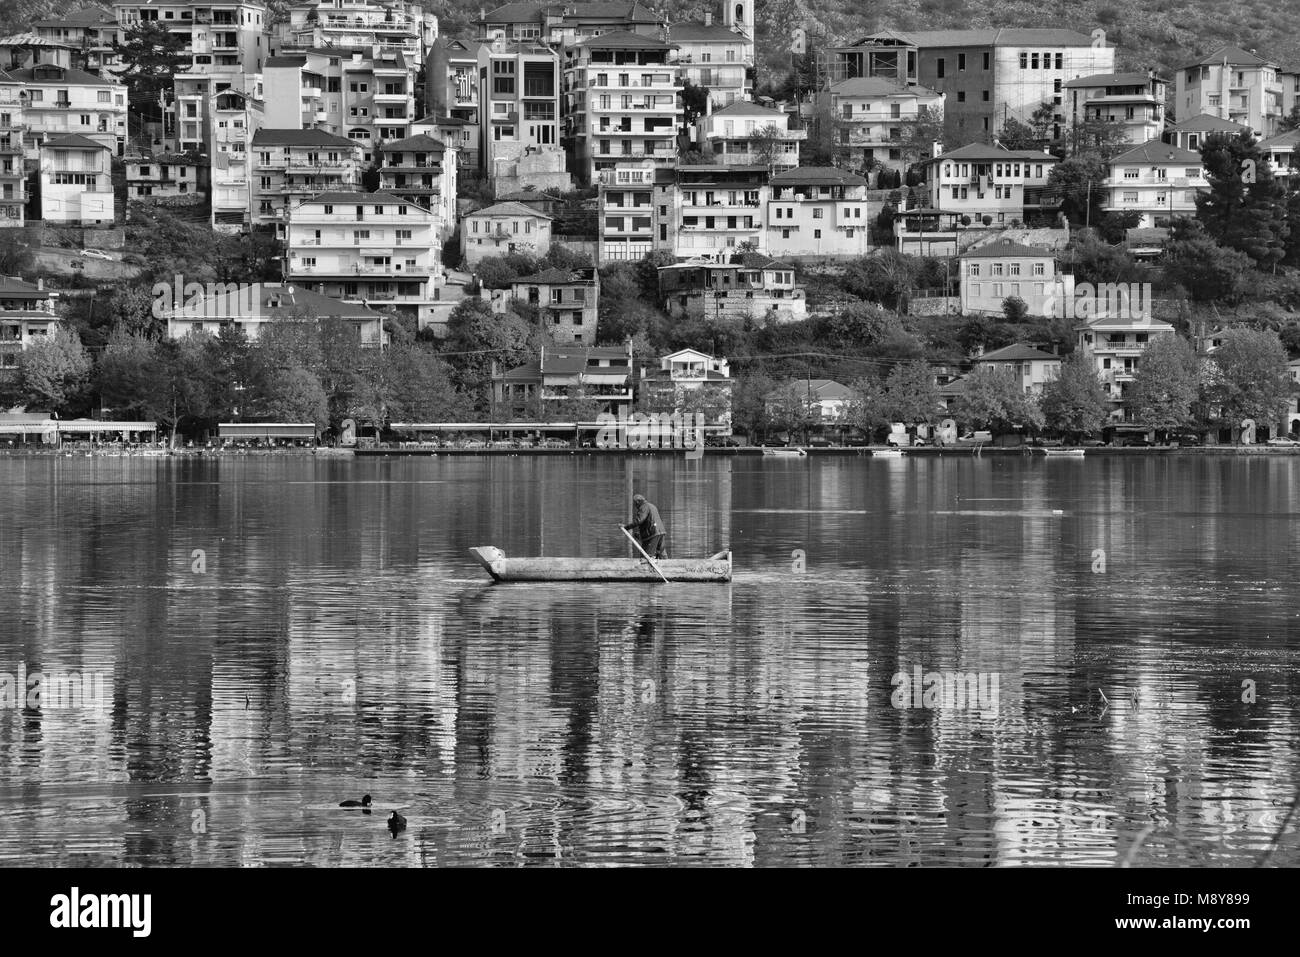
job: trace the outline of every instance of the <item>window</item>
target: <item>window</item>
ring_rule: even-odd
[[[1028,66],[1028,54],[1023,52],[1019,54],[1019,65],[1020,69],[1026,69]]]
[[[937,70],[937,78],[944,78],[945,74],[945,58],[938,58],[936,66]]]
[[[1045,264],[1041,262],[1037,262],[1033,264],[1033,276],[1045,276]]]
[[[1039,54],[1034,52],[1031,56],[1031,69],[1039,69]]]
[[[324,213],[327,215],[332,215],[334,211],[334,206],[328,204],[324,206]]]
[[[814,229],[814,239],[822,239],[822,231],[819,229]]]
[[[989,102],[990,98],[990,91],[985,89],[982,93],[982,100],[985,102]]]
[[[988,71],[990,68],[991,62],[991,54],[988,52],[983,52],[983,70]]]
[[[314,268],[316,265],[316,257],[303,257],[301,260],[301,266],[307,268]]]
[[[958,102],[965,102],[965,91],[958,91],[957,98]]]
[[[958,68],[957,66],[959,72],[965,71],[966,67],[966,55],[963,53],[959,53],[958,56]]]
[[[1122,194],[1122,202],[1126,204],[1136,204],[1138,201],[1138,191],[1124,191]]]
[[[1056,53],[1054,57],[1054,64],[1056,70],[1063,70],[1063,53]]]
[[[790,229],[784,227],[781,231],[783,240],[788,240],[790,237]]]
[[[97,101],[100,103],[111,103],[111,95],[110,91],[98,91],[97,96]]]
[[[972,262],[968,264],[968,275],[972,277],[976,277],[980,276],[980,264],[977,262]]]
[[[1135,168],[1125,168],[1123,171],[1123,178],[1126,180],[1136,180],[1139,176],[1139,170]]]
[[[824,218],[824,209],[820,208],[814,208],[812,216],[813,219],[820,219]]]

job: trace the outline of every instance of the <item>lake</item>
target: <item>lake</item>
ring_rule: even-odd
[[[152,459],[0,456],[0,588],[0,865],[959,865],[1207,865],[1300,862],[1295,826],[1270,847],[1300,783],[1300,614],[1297,604],[1300,458],[1235,456],[752,458],[707,454],[701,459],[572,455],[331,460],[303,456]],[[620,531],[631,486],[660,506],[673,558],[734,550],[732,584],[492,584],[466,550],[491,543],[515,555],[627,555]],[[396,807],[409,828],[394,838],[383,825]],[[336,805],[371,793],[372,815]],[[40,672],[40,701],[24,693]]]

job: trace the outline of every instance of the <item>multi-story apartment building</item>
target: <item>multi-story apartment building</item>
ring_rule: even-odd
[[[471,267],[483,258],[507,255],[513,252],[523,252],[536,256],[544,256],[550,249],[552,217],[515,202],[502,202],[467,214],[461,220],[461,246],[465,267]]]
[[[853,257],[864,255],[870,250],[870,227],[873,210],[867,198],[867,184],[864,178],[851,172],[830,167],[802,167],[776,173],[770,180],[771,197],[766,207],[766,250],[773,256]]]
[[[1014,298],[1024,301],[1030,317],[1048,317],[1067,314],[1062,305],[1073,296],[1073,277],[1062,274],[1052,251],[1004,239],[966,250],[960,256],[960,307],[963,315],[1003,315],[1005,299]]]
[[[45,222],[72,225],[106,225],[115,221],[116,207],[111,176],[111,150],[102,143],[78,133],[44,140],[40,148],[39,172],[41,216]]]
[[[214,230],[226,232],[243,230],[249,224],[252,205],[251,189],[252,141],[254,134],[262,127],[264,111],[261,101],[249,95],[231,89],[213,94],[210,102],[211,132],[207,139],[211,163],[209,172],[211,212],[211,224]]]
[[[317,129],[286,129],[264,128],[254,132],[251,143],[252,165],[250,184],[250,225],[263,228],[274,227],[278,236],[284,237],[288,210],[309,196],[331,191],[350,193],[355,191],[360,181],[360,147],[354,142]]]
[[[1259,144],[1260,151],[1268,158],[1273,175],[1284,183],[1288,189],[1294,189],[1300,182],[1300,130],[1292,130],[1268,139]]]
[[[365,50],[292,51],[269,58],[264,73],[267,127],[279,129],[318,129],[353,140],[361,149],[363,163],[374,162],[379,145],[410,136],[415,118],[415,89],[419,60],[409,59],[402,52],[376,48]]]
[[[34,284],[16,277],[0,276],[0,376],[12,375],[17,368],[19,356],[24,349],[46,336],[58,322],[54,309],[54,300],[59,294],[45,289],[43,279]]]
[[[671,250],[679,258],[714,257],[728,262],[732,255],[742,249],[758,252],[767,251],[767,237],[763,216],[770,199],[769,172],[768,167],[714,166],[682,166],[676,172],[676,180],[671,189],[662,189],[663,202],[656,200],[657,205],[666,207],[666,215],[661,214],[657,224],[663,237],[657,247]]]
[[[1262,138],[1274,135],[1283,116],[1285,95],[1278,64],[1234,46],[1225,46],[1212,53],[1178,69],[1175,81],[1175,109],[1178,116],[1189,117],[1204,113],[1246,126]]]
[[[569,183],[560,142],[560,62],[557,50],[532,40],[521,42],[495,40],[478,48],[480,115],[480,167],[502,193],[528,185],[542,188]]]
[[[1075,327],[1078,349],[1095,362],[1095,368],[1105,388],[1110,406],[1111,421],[1124,421],[1126,417],[1125,398],[1136,373],[1142,355],[1152,340],[1159,336],[1175,334],[1173,325],[1145,316],[1134,318],[1103,317],[1084,322]]]
[[[1164,132],[1163,141],[1188,150],[1199,151],[1209,136],[1217,134],[1224,134],[1231,136],[1251,132],[1249,127],[1231,121],[1207,114],[1199,114],[1174,125]]]
[[[454,149],[449,151],[442,142],[426,134],[418,134],[408,138],[389,142],[380,147],[380,189],[432,212],[435,216],[435,235],[439,241],[445,240],[454,230],[456,221],[457,167]]]
[[[367,346],[387,345],[389,337],[384,328],[381,314],[362,305],[318,294],[301,284],[281,283],[257,283],[226,291],[214,290],[212,295],[197,297],[165,312],[168,338],[181,339],[193,332],[206,332],[215,336],[225,326],[233,325],[241,330],[250,341],[258,340],[265,326],[279,322],[300,322],[339,318],[355,330],[361,344]]]
[[[799,166],[800,143],[807,138],[807,130],[790,128],[791,114],[743,100],[736,100],[729,105],[700,117],[697,123],[697,133],[701,151],[721,165],[765,165],[775,171]]]
[[[255,73],[260,71],[267,53],[266,37],[267,9],[264,4],[237,0],[129,0],[113,4],[113,9],[118,28],[118,41],[125,41],[128,32],[142,23],[150,22],[164,25],[170,33],[179,35],[185,39],[184,52],[190,56],[190,70],[211,69]]]
[[[989,223],[1008,224],[1053,212],[1059,205],[1059,199],[1054,199],[1045,191],[1051,170],[1060,160],[1047,152],[1015,151],[977,144],[971,144],[926,160],[929,207],[936,211],[970,217],[973,223],[989,218]]]
[[[592,37],[620,30],[625,30],[650,37],[660,37],[662,20],[650,9],[632,0],[601,1],[575,4],[568,3],[518,2],[506,4],[489,12],[480,11],[480,16],[476,23],[478,40],[536,41],[560,47],[570,46]]]
[[[1079,142],[1080,128],[1088,123],[1101,121],[1120,124],[1127,143],[1137,145],[1160,138],[1164,134],[1167,81],[1150,72],[1143,73],[1100,74],[1072,79],[1064,83],[1067,99],[1067,114],[1071,124],[1073,145],[1077,148],[1085,148],[1088,144]]]
[[[128,201],[148,203],[163,200],[187,200],[200,203],[206,195],[208,161],[192,153],[167,153],[150,156],[129,156],[125,163],[126,194]]]
[[[536,402],[560,402],[573,399],[595,400],[600,405],[597,411],[615,414],[630,409],[633,399],[632,355],[630,340],[625,347],[543,347],[537,360],[491,376],[495,413],[512,416],[529,415]]]
[[[945,95],[915,84],[905,85],[885,77],[855,77],[837,82],[820,94],[822,105],[821,115],[834,123],[837,153],[846,168],[869,171],[878,166],[902,172],[909,163],[930,154],[931,144],[925,142],[919,155],[904,155],[910,135],[924,111],[944,111]]]
[[[378,47],[385,52],[401,54],[407,59],[421,64],[438,36],[437,18],[428,6],[391,0],[314,0],[290,6],[288,21],[278,25],[277,53],[293,49],[349,49]]]
[[[74,49],[70,65],[94,73],[113,72],[120,62],[113,46],[117,38],[118,24],[113,15],[102,7],[90,5],[68,11],[62,17],[33,21],[32,30],[39,38],[71,44]]]
[[[1041,395],[1046,384],[1059,376],[1062,360],[1059,356],[1044,352],[1024,343],[1016,343],[985,353],[972,361],[974,371],[991,370],[1010,371],[1026,394]]]
[[[1196,195],[1209,188],[1200,154],[1174,145],[1157,142],[1150,142],[1117,156],[1109,164],[1109,175],[1103,186],[1107,198],[1103,208],[1108,212],[1135,212],[1141,215],[1138,227],[1168,226],[1175,219],[1196,214]]]
[[[23,139],[25,129],[24,118],[24,100],[20,95],[23,89],[21,84],[9,78],[7,73],[0,72],[0,228],[24,225],[26,197],[25,153]]]
[[[638,389],[652,409],[670,408],[675,411],[708,409],[706,424],[720,429],[716,434],[730,435],[732,383],[727,358],[713,356],[693,349],[682,349],[659,358],[658,368],[642,365]]]
[[[423,124],[439,119],[459,121],[458,135],[450,139],[442,137],[444,142],[457,147],[459,164],[466,167],[478,169],[478,142],[480,115],[478,43],[440,36],[432,47],[425,64],[424,117],[413,128],[413,132],[432,131],[422,129]]]
[[[643,258],[656,248],[669,248],[668,224],[674,173],[651,165],[628,165],[601,172],[598,194],[598,262],[635,260]],[[658,232],[656,226],[659,219],[663,221]]]
[[[288,210],[286,237],[286,281],[329,297],[373,307],[388,307],[415,318],[421,329],[431,320],[442,277],[432,213],[388,193],[336,192],[310,196]]]
[[[170,121],[173,141],[176,151],[194,151],[211,153],[214,148],[221,122],[230,122],[234,117],[215,115],[219,104],[229,107],[232,101],[218,101],[218,95],[231,90],[258,102],[264,97],[262,79],[259,74],[245,74],[237,70],[213,70],[179,73],[174,76],[172,114]]]
[[[20,84],[26,95],[23,113],[26,129],[24,139],[29,159],[34,159],[42,142],[47,138],[78,134],[99,142],[117,156],[123,153],[127,126],[127,91],[124,85],[79,70],[46,64],[41,64],[27,69],[9,71],[8,78]]]
[[[673,317],[693,316],[708,319],[734,318],[773,319],[779,321],[796,321],[806,317],[805,291],[797,285],[793,266],[758,253],[747,252],[732,256],[729,261],[693,260],[659,268],[660,291],[665,310]]]
[[[829,49],[826,80],[831,84],[851,77],[887,77],[907,85],[918,85],[945,95],[944,112],[946,134],[956,140],[991,142],[1008,117],[1024,123],[1045,103],[1053,105],[1051,136],[1059,139],[1065,128],[1064,84],[1073,78],[1115,72],[1115,46],[1104,42],[1094,46],[1093,38],[1066,28],[998,28],[992,29],[880,32],[848,46]]]
[[[645,159],[664,167],[675,165],[677,156],[676,137],[683,120],[680,83],[676,67],[668,63],[669,43],[625,31],[619,31],[583,41],[567,49],[565,56],[564,85],[567,108],[565,135],[571,168],[583,183],[598,183],[600,172],[621,163]]]
[[[508,298],[535,306],[539,311],[542,323],[553,341],[559,344],[594,344],[596,339],[599,302],[599,281],[594,267],[571,270],[549,268],[531,276],[521,278],[512,283]],[[493,309],[504,311],[510,303],[504,290],[493,290]]]
[[[715,25],[712,12],[705,11],[703,23],[683,22],[669,25],[666,38],[675,47],[670,56],[679,68],[683,81],[708,90],[710,106],[716,111],[739,100],[752,99],[754,62],[754,41],[753,0],[723,0],[723,23]]]

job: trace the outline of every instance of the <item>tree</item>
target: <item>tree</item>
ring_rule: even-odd
[[[771,428],[771,421],[768,412],[767,399],[778,387],[777,380],[759,370],[735,379],[732,397],[732,415],[733,427],[749,437],[751,444],[759,444]]]
[[[770,123],[752,133],[751,162],[756,165],[760,165],[767,168],[770,173],[785,152],[784,147],[785,140],[784,131],[776,125]]]
[[[910,425],[927,424],[935,418],[940,408],[940,397],[929,364],[922,360],[913,360],[897,365],[887,376],[884,383],[884,412],[890,422],[900,422]]]
[[[1002,308],[1004,317],[1008,323],[1018,324],[1026,322],[1029,315],[1027,302],[1018,297],[1013,296],[1005,298],[1002,302]]]
[[[114,51],[122,67],[116,74],[129,87],[131,106],[141,112],[146,112],[154,119],[162,119],[162,97],[170,97],[175,74],[188,63],[190,56],[185,49],[189,39],[188,34],[172,33],[164,22],[155,20],[140,22],[125,29],[123,42],[114,41]]]
[[[1276,332],[1235,327],[1224,331],[1221,345],[1210,355],[1211,369],[1205,384],[1206,403],[1218,408],[1223,421],[1235,427],[1245,418],[1255,419],[1262,425],[1272,423],[1285,409],[1290,393],[1290,382],[1287,370],[1287,355]]]
[[[1279,133],[1289,132],[1300,129],[1300,103],[1294,104],[1291,110],[1279,123]]]
[[[697,85],[687,79],[682,92],[682,102],[685,115],[685,124],[688,128],[694,126],[697,120],[708,112],[709,90],[705,87]]]
[[[1204,225],[1208,235],[1221,245],[1246,253],[1259,268],[1272,268],[1285,254],[1285,241],[1288,235],[1285,188],[1274,178],[1268,157],[1262,152],[1249,130],[1234,135],[1214,134],[1209,137],[1200,151],[1211,189],[1197,196],[1197,219]]]
[[[947,151],[944,114],[941,107],[927,107],[923,106],[918,108],[916,119],[908,125],[902,141],[901,152],[903,159],[910,164],[924,161],[933,155],[934,143],[938,142],[942,151]]]
[[[1104,212],[1103,208],[1107,197],[1102,185],[1108,177],[1109,172],[1105,160],[1097,153],[1088,152],[1062,161],[1054,166],[1048,178],[1048,191],[1060,195],[1062,203],[1062,211],[1072,225],[1080,226],[1100,222]]]
[[[893,420],[886,410],[887,400],[884,386],[877,376],[867,375],[850,382],[850,387],[854,395],[846,410],[846,421],[849,426],[861,430],[870,439],[875,430],[889,426]]]
[[[1091,435],[1101,429],[1109,413],[1106,390],[1097,374],[1094,363],[1090,356],[1082,352],[1077,352],[1063,360],[1058,376],[1045,384],[1040,402],[1040,406],[1048,427],[1073,436]]]
[[[1198,362],[1190,345],[1178,335],[1161,335],[1152,340],[1143,353],[1127,395],[1127,405],[1134,420],[1157,430],[1168,432],[1193,424],[1193,408],[1198,396]]]
[[[318,376],[308,368],[294,364],[280,371],[269,384],[264,401],[257,411],[270,421],[291,422],[296,423],[313,422],[319,431],[325,429],[330,423],[328,398]]]
[[[138,420],[149,420],[157,418],[157,403],[167,389],[165,371],[162,367],[156,342],[144,335],[119,326],[111,334],[100,358],[95,375],[95,384],[101,398],[102,406],[123,417]]]
[[[19,360],[19,390],[26,404],[43,406],[51,412],[62,413],[81,396],[88,383],[91,370],[91,360],[76,334],[55,323],[48,334],[22,351]]]
[[[1234,303],[1239,301],[1244,291],[1247,277],[1254,265],[1250,257],[1243,252],[1221,246],[1208,237],[1199,236],[1191,239],[1174,240],[1168,243],[1161,260],[1168,283],[1180,286],[1189,291],[1193,300],[1204,302],[1219,302]]]
[[[999,368],[981,368],[966,377],[964,390],[956,405],[957,418],[973,426],[1004,433],[1017,427],[1038,428],[1044,423],[1043,413],[1031,396],[1026,395],[1018,378],[1010,370]]]
[[[806,443],[811,428],[820,423],[820,405],[810,397],[807,386],[804,382],[792,379],[777,383],[777,387],[766,397],[766,413],[769,427],[777,431],[802,434]]]
[[[448,321],[448,336],[445,342],[445,351],[456,372],[461,390],[477,397],[480,409],[486,407],[491,365],[494,361],[506,370],[526,362],[533,354],[530,339],[534,331],[513,312],[494,313],[487,302],[476,297],[463,299],[453,310]]]
[[[1107,161],[1132,147],[1127,131],[1121,122],[1098,118],[1089,118],[1073,125],[1071,133],[1072,151],[1077,154],[1084,153],[1097,155]]]
[[[1032,128],[1012,117],[1008,117],[1004,122],[998,133],[998,144],[1009,150],[1036,150],[1040,148],[1042,140]]]
[[[0,276],[20,276],[31,273],[35,265],[35,258],[30,246],[23,236],[21,229],[0,228]]]
[[[882,253],[853,260],[845,268],[843,284],[846,290],[853,295],[895,308],[914,289],[918,267],[917,258],[900,253],[893,249],[886,249]]]
[[[191,432],[202,422],[210,419],[213,408],[213,397],[217,385],[209,363],[208,347],[210,338],[206,333],[192,332],[179,340],[164,339],[157,344],[163,388],[153,402],[156,419],[164,424],[172,434],[172,445],[175,446],[182,424],[186,425]]]

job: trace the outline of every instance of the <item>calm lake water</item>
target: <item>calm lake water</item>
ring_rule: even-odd
[[[1168,865],[1249,863],[1266,854],[1300,782],[1300,607],[1297,603],[1300,458],[1221,456],[761,459],[757,458],[474,457],[331,461],[304,457],[191,460],[0,457],[0,673],[101,674],[103,698],[0,702],[0,865],[607,865],[611,864]],[[734,549],[732,585],[491,584],[466,549],[492,543],[514,554],[622,555],[628,480],[661,507],[673,557]],[[900,674],[966,682],[946,699],[894,686]],[[1273,850],[1272,864],[1300,863],[1295,821]],[[394,839],[383,825],[390,808],[402,808],[409,830]],[[375,797],[371,816],[336,806],[365,792]]]

